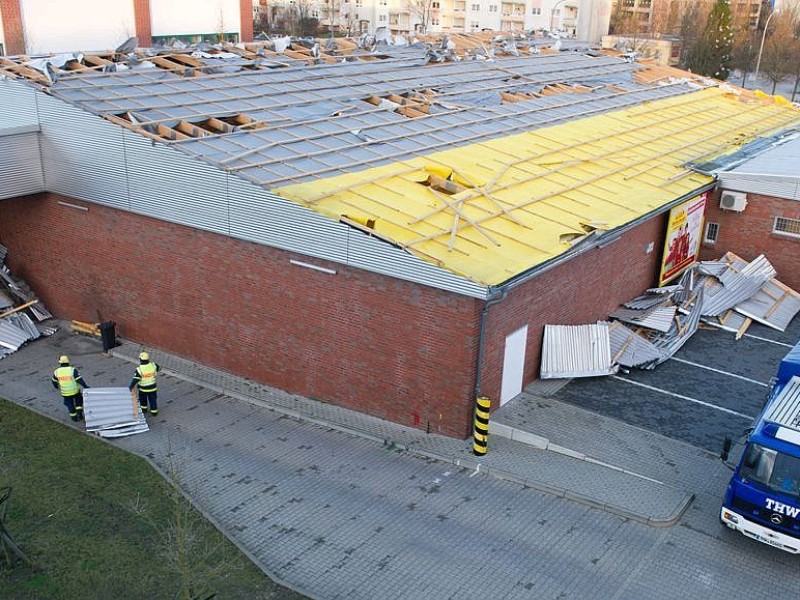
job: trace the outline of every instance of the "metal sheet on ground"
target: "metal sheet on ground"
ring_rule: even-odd
[[[780,361],[800,337],[800,319],[795,319],[784,333],[756,324],[752,326],[745,337],[737,342],[731,333],[700,329],[672,359],[650,371],[635,370],[619,376],[574,380],[557,393],[554,398],[699,447],[718,453],[725,436],[737,437],[748,427],[765,402],[768,390],[767,384],[774,375]]]

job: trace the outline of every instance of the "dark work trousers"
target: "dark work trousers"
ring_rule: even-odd
[[[69,396],[63,396],[63,402],[69,413],[72,420],[76,422],[83,419],[83,401],[82,392],[77,392],[79,393]]]
[[[138,394],[140,407],[143,412],[147,412],[149,407],[150,412],[154,415],[158,414],[157,397],[157,390],[146,392],[139,389]]]

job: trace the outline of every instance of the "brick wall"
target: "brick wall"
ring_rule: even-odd
[[[403,424],[463,438],[470,434],[480,302],[461,296],[222,236],[70,199],[61,199],[90,208],[86,212],[59,205],[57,195],[44,194],[0,201],[0,242],[9,247],[8,266],[31,285],[50,311],[63,318],[90,321],[116,320],[119,335],[289,391],[328,401]],[[289,264],[290,258],[337,270],[336,276]]]
[[[136,35],[138,39],[138,43],[139,47],[152,47],[152,30],[150,6],[150,0],[133,0]]]
[[[240,0],[239,4],[240,6],[240,42],[253,42],[253,21],[254,17],[253,0]]]
[[[748,194],[748,204],[744,211],[740,213],[719,209],[720,190],[715,190],[706,208],[706,221],[719,224],[718,238],[715,244],[704,243],[701,248],[700,260],[718,260],[725,252],[730,251],[749,261],[754,259],[760,254],[764,254],[776,270],[778,279],[795,290],[800,291],[800,238],[772,233],[774,221],[777,216],[795,219],[800,219],[800,202],[754,194]]]
[[[544,273],[512,291],[508,298],[489,309],[487,353],[483,373],[483,394],[492,398],[494,409],[499,405],[505,340],[506,336],[527,324],[528,330],[523,386],[538,378],[544,324],[576,325],[593,323],[604,319],[623,302],[643,293],[646,289],[657,285],[667,220],[665,215],[650,220],[622,235],[620,239],[602,248],[589,250],[577,259],[571,260]],[[647,248],[652,241],[654,248],[648,253]]]
[[[4,32],[4,50],[6,55],[17,55],[26,53],[25,45],[24,28],[20,4],[20,0],[0,0],[0,11]]]

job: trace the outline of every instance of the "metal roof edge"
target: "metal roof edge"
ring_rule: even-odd
[[[716,178],[714,180],[666,204],[643,215],[624,225],[608,231],[588,242],[571,249],[549,260],[539,264],[497,286],[492,286],[488,289],[490,294],[498,294],[505,290],[509,291],[546,272],[592,249],[601,248],[614,242],[623,234],[655,216],[665,213],[674,207],[702,193],[714,188],[717,183]]]

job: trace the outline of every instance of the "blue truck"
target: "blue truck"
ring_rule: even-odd
[[[781,361],[767,401],[747,435],[740,458],[727,488],[720,514],[721,521],[727,526],[753,539],[794,554],[800,553],[800,341]],[[730,442],[723,449],[722,458],[727,459]]]

